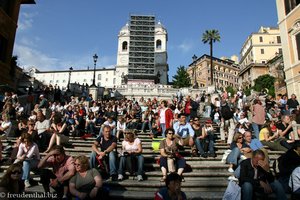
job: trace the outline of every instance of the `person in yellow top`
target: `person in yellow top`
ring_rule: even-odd
[[[270,121],[265,124],[264,128],[261,129],[259,135],[259,139],[264,146],[268,146],[271,150],[278,151],[287,151],[287,148],[283,147],[280,143],[278,132],[278,131],[273,121]]]

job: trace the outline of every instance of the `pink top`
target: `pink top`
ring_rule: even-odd
[[[139,138],[135,138],[134,142],[133,144],[129,144],[129,142],[124,140],[122,143],[122,149],[126,151],[137,151],[138,149],[138,145],[142,143],[141,142]]]
[[[53,171],[57,178],[59,179],[63,177],[66,172],[71,170],[75,171],[74,162],[74,161],[73,157],[69,156],[66,155],[64,161],[60,164],[56,163],[54,157],[52,156],[48,158],[45,165],[49,167],[53,167]]]
[[[265,121],[265,114],[266,116],[265,110],[263,106],[258,104],[254,104],[256,105],[253,105],[253,115],[252,122],[253,122],[259,125],[263,125]]]

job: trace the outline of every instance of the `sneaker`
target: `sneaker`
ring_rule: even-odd
[[[142,175],[138,175],[137,178],[138,181],[143,181],[143,179]]]
[[[229,182],[230,180],[234,181],[238,181],[238,179],[233,175],[231,176],[228,177]]]
[[[30,180],[25,180],[24,182],[25,188],[29,188],[31,185],[29,181]]]
[[[124,177],[122,176],[124,175],[120,174],[118,176],[118,181],[122,181]]]
[[[228,170],[228,172],[233,173],[234,173],[234,170],[230,167]]]

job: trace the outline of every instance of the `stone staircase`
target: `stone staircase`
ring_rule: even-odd
[[[227,171],[228,165],[220,162],[224,151],[228,149],[228,144],[222,143],[217,138],[215,145],[217,157],[211,158],[191,157],[190,152],[190,148],[185,147],[183,152],[187,162],[192,168],[192,172],[184,173],[185,180],[182,184],[182,189],[187,195],[188,199],[221,199],[227,186],[227,178],[232,174]],[[130,177],[120,182],[107,180],[104,182],[104,186],[109,189],[111,199],[153,199],[155,193],[159,188],[165,185],[159,181],[162,175],[159,166],[156,161],[160,156],[158,152],[153,152],[151,144],[152,141],[149,136],[149,133],[138,133],[138,137],[141,139],[143,148],[143,153],[145,161],[144,171],[145,169],[146,180],[139,182],[133,177]],[[92,144],[95,138],[87,138],[85,141],[77,137],[70,137],[70,143],[72,143],[72,147],[65,148],[66,154],[74,156],[81,155],[89,156]],[[43,190],[41,185],[36,185],[25,190],[29,192],[41,192]],[[272,161],[284,152],[273,151],[269,151],[269,156]],[[0,168],[0,177],[2,177],[5,170],[8,166],[2,165]],[[3,140],[3,146],[8,145],[9,140]],[[38,175],[33,175],[34,179],[39,180]],[[6,157],[8,152],[3,151],[3,156]],[[118,150],[120,150],[121,144],[119,141],[118,146]],[[205,121],[205,119],[201,119],[202,123]],[[43,153],[40,155],[44,156]]]

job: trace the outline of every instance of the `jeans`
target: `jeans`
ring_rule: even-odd
[[[33,159],[31,160],[25,160],[23,161],[23,165],[22,170],[23,168],[22,180],[29,180],[30,176],[30,172],[32,168],[37,168],[37,166],[39,162],[39,160]]]
[[[276,195],[276,199],[281,200],[286,200],[287,198],[285,193],[280,183],[276,180],[274,182],[270,183],[272,190]],[[245,182],[242,186],[241,188],[242,192],[242,200],[252,200],[253,193],[254,189],[252,184],[248,182]]]
[[[235,147],[230,153],[227,158],[227,163],[232,164],[236,166],[238,165],[238,160],[241,155],[241,152],[239,148],[237,147]]]
[[[147,125],[148,127],[148,129],[151,130],[151,125],[150,121],[146,121],[142,123],[142,127],[141,130],[144,131],[145,131]]]
[[[116,165],[117,165],[116,161],[117,161],[116,157],[116,153],[115,151],[111,151],[109,154],[108,158],[109,162],[110,175],[114,175],[117,174],[117,170]],[[91,168],[95,168],[97,165],[97,159],[96,157],[98,156],[96,152],[93,151],[90,156],[90,161],[89,159],[90,165]]]
[[[120,162],[119,165],[118,174],[124,174],[124,171],[126,167],[126,163],[127,163],[127,167],[130,172],[133,172],[136,167],[136,166],[132,166],[132,164],[137,164],[137,171],[137,175],[143,175],[144,158],[143,155],[139,154],[140,155],[121,156],[120,158]]]
[[[160,125],[162,132],[162,137],[165,138],[166,137],[165,132],[166,128],[166,124],[165,123],[161,123]]]
[[[260,126],[262,126],[253,122],[252,123],[252,127],[255,134],[255,136],[258,140],[259,138]]]
[[[205,143],[204,139],[202,139],[196,138],[195,141],[196,146],[199,153],[200,155],[201,153],[201,155],[205,153],[204,150],[204,141]]]
[[[176,165],[177,168],[180,169],[185,167],[186,163],[185,159],[182,157],[181,158],[177,158],[175,159]],[[164,167],[164,168],[168,169],[167,158],[162,156],[160,158],[160,167]]]
[[[95,132],[95,124],[93,123],[89,123],[87,126],[87,132],[93,134],[94,136]]]

